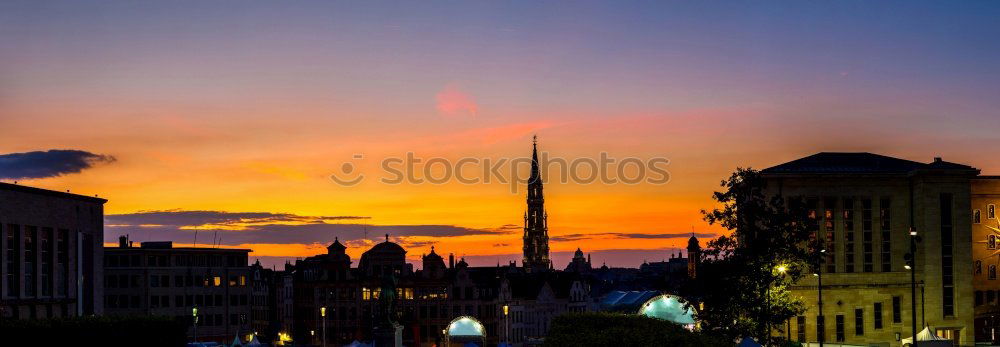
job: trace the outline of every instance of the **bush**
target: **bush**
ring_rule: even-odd
[[[704,347],[720,346],[732,347],[733,343],[714,337],[710,337],[698,332],[691,332],[674,323],[641,315],[599,312],[595,313],[568,313],[554,318],[548,334],[543,345],[556,347],[567,346],[693,346]]]
[[[132,344],[146,346],[184,346],[186,342],[186,325],[172,318],[165,317],[137,316],[120,317],[114,316],[104,316],[100,317],[80,317],[31,320],[0,320],[0,336],[3,336],[4,345],[16,346],[21,345],[60,346],[85,345],[125,345]]]

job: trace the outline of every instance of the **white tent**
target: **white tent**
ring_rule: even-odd
[[[953,346],[952,341],[935,335],[928,326],[917,334],[917,347],[949,347]],[[902,339],[902,346],[913,346],[913,337]]]

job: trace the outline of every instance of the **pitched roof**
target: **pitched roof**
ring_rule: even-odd
[[[822,152],[762,170],[763,174],[907,174],[916,170],[948,170],[979,171],[971,166],[942,161],[939,157],[930,163],[924,163],[864,152],[847,153],[843,152]]]

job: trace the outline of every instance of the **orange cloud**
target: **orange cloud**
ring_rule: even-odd
[[[478,107],[473,97],[459,89],[457,85],[453,83],[447,85],[440,91],[436,94],[437,107],[438,111],[447,115],[455,115],[468,114],[474,117],[477,113]]]

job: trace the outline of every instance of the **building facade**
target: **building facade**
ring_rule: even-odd
[[[104,274],[105,294],[104,307],[106,315],[152,315],[174,317],[188,321],[191,325],[188,336],[199,341],[231,342],[237,335],[245,339],[251,332],[251,290],[247,256],[250,250],[244,249],[196,248],[173,247],[171,242],[144,242],[137,248],[125,236],[121,236],[118,247],[107,247],[104,252],[106,268]]]
[[[996,342],[1000,337],[1000,290],[1000,281],[997,277],[997,269],[1000,264],[1000,248],[997,241],[1000,236],[1000,221],[997,217],[997,206],[1000,206],[1000,176],[981,176],[973,180],[972,185],[971,219],[972,223],[972,274],[974,290],[975,332],[976,341],[985,342]]]
[[[0,270],[0,318],[33,319],[101,314],[103,310],[103,284],[98,279],[103,278],[103,211],[104,199],[4,183],[0,183]]]
[[[946,162],[937,157],[929,164],[865,153],[820,153],[763,170],[768,194],[805,200],[815,234],[826,250],[822,265],[817,270],[822,274],[823,312],[818,312],[818,276],[806,276],[792,287],[793,294],[804,299],[808,311],[789,322],[791,339],[803,342],[815,342],[821,339],[831,343],[889,346],[912,334],[912,316],[916,315],[918,330],[925,326],[932,326],[937,334],[963,345],[974,343],[973,318],[972,246],[971,183],[979,171],[969,166]],[[911,277],[906,257],[910,250],[910,229],[919,235],[915,260],[916,296],[911,293]]]

